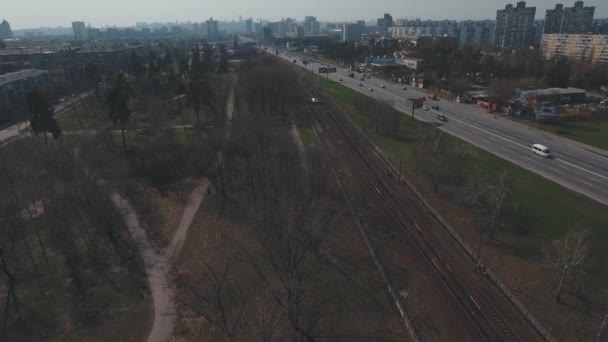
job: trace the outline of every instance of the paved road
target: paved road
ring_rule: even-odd
[[[442,101],[426,101],[429,107],[438,105],[440,110],[430,110],[416,109],[415,117],[420,120],[434,123],[442,130],[496,155],[604,204],[608,206],[608,151],[603,150],[535,129],[500,116],[485,113],[472,105]],[[328,75],[331,80],[338,81],[341,77],[343,84],[357,91],[381,100],[390,100],[396,108],[411,115],[411,103],[407,98],[420,98],[426,94],[407,85],[407,90],[401,89],[402,85],[375,78],[362,81],[358,78],[348,78],[349,72],[337,66],[337,73]],[[555,159],[545,159],[532,154],[531,147],[535,142],[548,146],[554,153]],[[318,70],[320,64],[315,61],[306,66],[308,70]],[[438,121],[435,116],[440,113],[448,118],[447,122]],[[294,60],[281,53],[280,57],[291,62]],[[299,67],[304,67],[301,58],[297,58]],[[386,88],[381,88],[382,83]],[[369,91],[370,86],[374,91]]]

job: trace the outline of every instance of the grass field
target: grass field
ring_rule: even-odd
[[[608,150],[608,120],[594,119],[596,120],[563,122],[562,123],[535,125],[536,127],[549,132],[596,147]]]
[[[515,165],[496,156],[473,146],[469,146],[468,169],[478,166],[490,172],[497,172],[503,169],[510,169],[513,181],[512,190],[514,199],[519,205],[518,216],[526,221],[520,222],[525,233],[539,240],[556,238],[562,235],[572,224],[576,220],[582,219],[594,228],[598,244],[608,247],[608,231],[602,228],[608,226],[608,211],[605,206],[567,189],[555,183]],[[415,141],[415,135],[416,127],[421,124],[413,120],[408,115],[402,114],[398,133],[392,136],[382,136],[375,133],[373,124],[368,118],[364,116],[360,107],[356,106],[357,97],[364,96],[338,83],[322,78],[321,83],[323,87],[330,86],[332,97],[353,119],[369,135],[379,144],[385,152],[395,158],[403,160],[405,165],[412,164]],[[608,249],[601,248],[601,255],[602,265],[608,265]]]
[[[504,169],[510,170],[510,191],[515,208],[502,221],[497,240],[485,244],[485,257],[506,282],[511,285],[525,304],[555,336],[558,340],[584,337],[590,337],[598,326],[597,319],[604,311],[602,295],[608,278],[608,224],[608,211],[605,206],[478,148],[467,144],[466,174],[475,168],[480,168],[493,175]],[[430,180],[416,172],[413,158],[416,145],[416,127],[423,124],[412,120],[409,116],[402,114],[399,131],[392,136],[381,136],[375,133],[374,124],[357,104],[363,95],[338,83],[322,79],[320,84],[325,88],[329,86],[332,97],[351,117],[390,157],[401,160],[407,173],[416,175],[412,179],[438,210],[471,245],[475,245],[479,234],[470,226],[474,223],[472,211],[459,200],[450,200],[448,196],[434,193]],[[592,230],[593,264],[581,298],[575,296],[573,290],[566,291],[566,305],[556,302],[554,296],[554,283],[551,271],[544,266],[543,246],[561,237],[580,219]],[[592,123],[579,125],[593,132]],[[605,141],[598,133],[595,141]],[[455,192],[464,192],[462,187]],[[591,140],[592,132],[586,136]]]

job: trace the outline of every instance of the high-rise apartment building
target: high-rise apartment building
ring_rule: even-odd
[[[546,11],[545,20],[544,33],[548,34],[553,33],[567,33],[572,34],[581,33],[588,33],[592,31],[593,22],[593,18],[595,10],[595,6],[585,7],[583,1],[576,1],[573,7],[566,7],[564,8],[562,4],[557,4],[554,9],[550,9]]]
[[[459,46],[482,46],[492,44],[492,36],[494,32],[495,24],[495,20],[467,20],[465,21],[461,21],[459,25]]]
[[[342,40],[343,42],[360,43],[362,38],[362,36],[365,32],[365,21],[358,21],[355,23],[343,23]]]
[[[580,34],[544,34],[541,45],[541,51],[544,57],[548,59],[558,56],[564,56],[571,60],[582,62],[599,63],[608,63],[608,35]]]
[[[542,39],[544,28],[544,22],[546,22],[542,19],[536,19],[534,22],[534,37],[533,44],[535,47],[540,46]]]
[[[81,21],[75,21],[77,22],[72,22],[72,26],[75,40],[86,40],[88,36],[86,30],[85,23]]]
[[[304,20],[303,28],[304,30],[304,34],[309,35],[315,35],[319,34],[319,28],[320,28],[319,24],[314,16],[306,16]]]
[[[246,33],[252,33],[253,31],[253,20],[251,19],[247,19],[245,22],[246,29]]]
[[[0,24],[0,39],[7,39],[12,38],[12,31],[9,23],[5,20],[3,20]]]
[[[525,1],[518,1],[515,7],[510,3],[503,10],[497,10],[496,22],[496,26],[493,40],[493,44],[497,47],[502,48],[522,48],[531,46],[534,42],[534,24],[536,7],[526,7]]]
[[[206,23],[207,32],[207,36],[209,40],[214,40],[218,38],[219,32],[219,28],[218,21],[213,19],[212,17],[204,23]]]
[[[601,19],[594,19],[591,31],[595,34],[608,34],[608,18],[605,18]]]
[[[383,17],[384,18],[378,18],[377,21],[377,28],[379,33],[387,33],[389,32],[389,28],[393,26],[393,20],[392,16],[388,13],[385,13]]]

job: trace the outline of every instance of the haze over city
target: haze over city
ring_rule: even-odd
[[[43,27],[69,26],[72,21],[82,20],[94,26],[116,25],[121,26],[133,25],[137,21],[157,22],[186,21],[201,21],[210,17],[222,20],[238,20],[239,15],[247,18],[277,20],[288,17],[301,18],[307,15],[315,15],[322,21],[344,21],[374,18],[376,12],[390,12],[396,18],[451,19],[459,20],[468,19],[494,19],[496,8],[504,7],[506,1],[498,0],[463,0],[459,1],[445,0],[420,1],[416,0],[378,0],[374,1],[362,0],[338,0],[334,1],[314,0],[305,1],[245,0],[220,1],[200,0],[180,0],[172,1],[168,4],[161,1],[141,0],[122,1],[118,0],[109,0],[90,3],[74,0],[60,0],[48,1],[31,0],[27,1],[3,1],[1,16],[10,21],[14,29],[21,29]],[[545,10],[554,6],[557,1],[549,0],[533,0],[527,2],[528,6],[537,6],[537,18],[542,18]],[[608,17],[608,3],[603,0],[590,0],[585,2],[589,6],[596,6],[596,18]],[[565,6],[570,6],[573,1],[561,1]]]
[[[0,15],[0,341],[31,342],[203,342],[506,341],[511,342],[608,341],[608,0],[320,0],[298,1],[254,0],[195,1],[109,0],[90,3],[73,0],[4,0]]]

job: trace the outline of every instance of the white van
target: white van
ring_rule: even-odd
[[[535,144],[532,146],[532,150],[534,154],[541,156],[545,158],[552,158],[552,154],[548,147],[545,146],[540,144]]]

